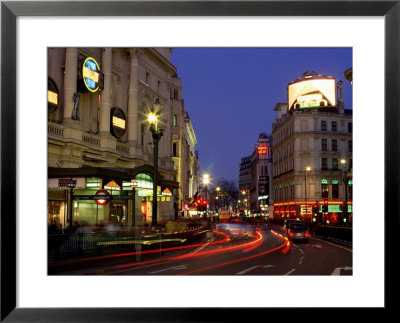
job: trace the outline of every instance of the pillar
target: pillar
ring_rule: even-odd
[[[74,108],[75,103],[73,99],[74,94],[77,92],[77,62],[78,48],[67,48],[66,51],[65,72],[64,79],[64,104],[63,123],[71,123],[72,125],[72,120],[71,116]]]

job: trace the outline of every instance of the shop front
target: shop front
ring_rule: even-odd
[[[124,172],[99,168],[82,169],[59,169],[55,170],[49,168],[48,189],[48,221],[49,229],[61,231],[73,227],[95,227],[99,228],[108,227],[131,228],[135,226],[141,226],[152,220],[152,177],[145,173],[128,171]],[[173,182],[164,183],[161,178],[157,198],[159,202],[159,208],[158,217],[159,221],[168,220],[173,214],[173,203],[172,190],[177,185]],[[132,181],[136,182],[134,187]],[[69,186],[68,183],[74,184]]]

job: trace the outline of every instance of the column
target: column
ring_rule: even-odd
[[[104,48],[102,56],[102,66],[104,77],[104,88],[101,95],[100,112],[99,131],[101,135],[106,137],[110,135],[110,122],[111,100],[112,73],[112,48]]]
[[[73,99],[74,94],[77,92],[77,62],[78,48],[67,48],[66,51],[65,72],[64,79],[64,104],[63,123],[72,124],[73,121],[71,117],[74,107],[75,103]]]
[[[127,133],[128,141],[132,146],[137,146],[139,131],[140,133],[140,128],[138,124],[138,111],[139,107],[138,92],[138,58],[140,54],[138,49],[132,48],[130,51],[130,76],[129,91],[127,123]]]

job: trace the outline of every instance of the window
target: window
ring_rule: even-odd
[[[328,184],[322,183],[321,186],[322,198],[328,198],[329,195]]]
[[[177,143],[174,142],[173,145],[173,156],[175,157],[179,156],[177,154]]]
[[[321,131],[327,131],[327,124],[325,120],[321,120]]]
[[[349,140],[348,143],[348,152],[352,152],[352,140]]]
[[[339,187],[338,183],[334,184],[333,182],[332,185],[332,198],[339,198]]]
[[[321,150],[323,151],[327,151],[327,139],[321,139]]]
[[[338,159],[336,158],[332,158],[332,169],[334,170],[338,170]]]
[[[332,121],[332,132],[336,132],[337,130],[337,122],[336,121]]]
[[[328,168],[327,158],[322,158],[321,161],[321,169],[323,170],[327,170]]]
[[[173,116],[173,127],[177,127],[177,116],[175,113]]]
[[[178,89],[174,89],[174,99],[178,100],[179,98],[179,93]]]
[[[350,121],[348,124],[348,132],[351,133],[352,133],[352,124]]]
[[[332,140],[332,151],[337,151],[337,140],[333,139]]]
[[[146,81],[145,79],[146,84],[148,84],[149,86],[150,78],[150,73],[146,72]]]

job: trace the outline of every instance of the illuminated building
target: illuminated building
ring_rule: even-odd
[[[238,206],[240,215],[242,216],[247,216],[250,209],[249,207],[250,197],[251,175],[251,155],[246,157],[242,157],[239,167],[239,201],[240,201]]]
[[[187,170],[193,167],[187,164],[184,152],[189,141],[192,151],[194,147],[194,130],[186,131],[188,116],[184,112],[181,81],[176,75],[177,71],[170,61],[171,48],[48,48],[48,188],[49,222],[55,221],[60,228],[69,227],[71,212],[73,222],[95,225],[114,223],[125,226],[139,226],[151,222],[152,214],[153,141],[147,117],[152,110],[157,108],[159,127],[164,130],[159,143],[157,187],[159,222],[170,220],[180,214],[184,197],[190,195],[185,184]],[[105,190],[111,195],[109,202],[99,206],[96,200],[88,198],[100,190]],[[73,179],[73,187],[67,188],[65,179]],[[135,190],[132,189],[132,180],[136,180]]]
[[[259,214],[263,216],[268,216],[272,199],[271,193],[272,191],[272,156],[270,146],[270,138],[265,133],[261,133],[251,156],[241,158],[239,169],[239,184],[240,200],[239,209],[242,214],[253,215]]]
[[[259,214],[265,217],[269,216],[269,206],[272,201],[271,195],[272,189],[272,157],[270,145],[270,137],[264,133],[260,133],[259,137],[251,158],[251,173],[250,196],[250,206],[252,213]]]
[[[336,82],[335,78],[312,72],[303,75],[288,85],[288,103],[277,103],[274,109],[277,113],[272,133],[274,217],[276,221],[280,222],[287,218],[300,218],[307,222],[332,223],[351,223],[352,209],[351,197],[352,187],[352,110],[345,110],[342,98],[342,81]],[[346,195],[345,177],[348,181],[348,201]],[[327,202],[327,212],[321,212],[325,209],[323,201]],[[345,207],[346,199],[348,204],[347,213]]]

